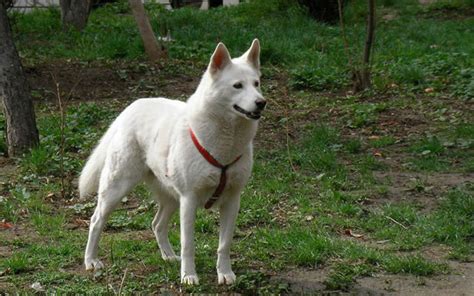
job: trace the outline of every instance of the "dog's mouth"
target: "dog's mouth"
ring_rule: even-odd
[[[243,114],[247,117],[251,119],[256,120],[260,119],[261,115],[261,111],[257,111],[251,112],[247,111],[236,104],[233,105],[233,106],[235,110]]]

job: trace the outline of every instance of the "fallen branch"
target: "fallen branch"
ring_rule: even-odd
[[[127,275],[128,269],[127,267],[124,272],[124,274],[121,281],[120,287],[118,293],[118,295],[121,295],[122,293],[122,289]]]
[[[406,230],[409,228],[407,227],[401,223],[392,218],[393,217],[387,216],[383,216],[386,218],[396,224],[400,226]]]

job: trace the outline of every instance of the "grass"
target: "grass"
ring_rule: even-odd
[[[253,1],[231,8],[220,8],[198,13],[190,8],[170,12],[151,2],[146,6],[155,32],[163,35],[169,30],[175,41],[167,44],[171,58],[181,60],[191,59],[205,63],[208,59],[208,53],[217,40],[223,40],[234,54],[243,53],[252,37],[258,36],[263,43],[262,63],[290,67],[290,85],[297,89],[330,90],[346,86],[349,82],[348,63],[340,36],[339,28],[320,24],[307,17],[306,12],[292,1],[284,0]],[[377,89],[394,84],[419,91],[431,87],[438,91],[447,89],[450,93],[463,98],[472,97],[472,61],[469,57],[474,41],[471,32],[472,20],[458,21],[444,21],[442,26],[436,25],[439,20],[430,18],[418,17],[423,11],[414,1],[403,1],[404,5],[392,3],[385,6],[402,11],[398,17],[390,21],[379,20],[373,65],[374,71],[373,76]],[[13,15],[17,44],[24,58],[33,61],[55,58],[88,60],[139,59],[143,57],[143,48],[126,1],[108,4],[92,13],[88,25],[83,32],[61,32],[59,12],[55,10],[36,11],[27,16],[19,14]],[[357,2],[346,9],[347,34],[350,41],[350,49],[353,55],[361,51],[363,44],[365,7]],[[220,29],[209,31],[209,27]]]
[[[82,272],[83,249],[87,238],[87,222],[96,204],[92,201],[77,202],[74,183],[91,149],[126,102],[84,102],[67,106],[64,163],[68,187],[66,201],[60,198],[59,114],[55,105],[40,99],[44,92],[36,92],[41,145],[17,160],[18,173],[0,186],[0,216],[23,234],[19,237],[7,230],[0,232],[0,273],[7,283],[5,289],[12,293],[28,293],[31,283],[39,282],[48,293],[117,294],[126,271],[122,292],[126,294],[163,292],[269,294],[291,293],[291,287],[284,281],[275,282],[271,275],[294,269],[329,270],[324,279],[325,289],[350,291],[356,279],[381,272],[426,277],[452,272],[445,263],[449,260],[470,261],[472,257],[474,186],[468,181],[445,185],[441,177],[474,172],[474,126],[467,105],[472,96],[472,19],[455,20],[425,17],[431,12],[450,7],[457,10],[468,2],[442,2],[447,6],[419,7],[412,1],[381,1],[374,61],[374,90],[355,95],[343,92],[350,80],[339,28],[316,23],[289,0],[264,0],[203,12],[187,9],[168,12],[151,3],[146,5],[155,31],[162,33],[169,29],[175,41],[168,44],[171,59],[163,69],[151,74],[165,83],[190,83],[187,78],[203,69],[216,40],[223,40],[233,53],[241,53],[256,35],[262,40],[263,87],[272,104],[265,116],[257,145],[253,175],[243,194],[232,256],[239,281],[229,288],[216,286],[215,251],[218,244],[218,214],[199,210],[196,223],[197,267],[202,283],[199,287],[182,287],[179,283],[179,264],[163,262],[150,227],[157,206],[142,185],[133,191],[109,219],[100,247],[100,256],[108,267],[99,273]],[[144,53],[126,2],[120,1],[94,10],[84,32],[62,32],[57,10],[36,11],[28,15],[12,14],[16,41],[23,59],[29,67],[59,59],[74,59],[81,63],[99,60],[103,67],[114,67],[115,60],[124,61],[130,68],[116,70],[123,81],[133,81],[133,67],[140,68],[140,84],[149,85],[150,67],[144,63]],[[352,53],[361,48],[364,28],[364,6],[351,2],[344,15]],[[169,238],[177,252],[179,244],[178,218],[174,217]],[[438,248],[447,251],[433,260],[425,251]],[[381,18],[388,11],[395,11],[397,16],[393,21]],[[287,126],[290,132],[288,146],[277,134],[284,135]],[[417,176],[413,181],[397,180],[398,175]],[[0,134],[0,153],[5,151],[4,134]],[[440,176],[441,184],[430,184],[431,176]],[[5,118],[0,114],[0,131],[5,129]],[[288,97],[280,95],[281,89],[288,89]]]

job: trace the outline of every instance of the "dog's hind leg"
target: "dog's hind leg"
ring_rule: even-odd
[[[166,196],[156,196],[155,199],[159,201],[159,209],[154,218],[152,222],[152,228],[154,233],[161,252],[162,258],[167,261],[177,261],[181,258],[175,254],[169,241],[168,235],[169,227],[169,223],[172,216],[178,208],[179,204],[174,198]]]
[[[151,229],[152,229],[161,252],[161,256],[164,260],[169,261],[176,261],[180,260],[180,257],[176,255],[172,248],[168,237],[169,223],[174,214],[179,206],[178,201],[164,193],[152,189],[155,201],[156,200],[159,202],[160,206],[151,225]]]
[[[99,269],[105,265],[98,259],[98,246],[100,238],[100,235],[105,225],[107,219],[111,213],[116,207],[124,196],[141,180],[142,176],[139,172],[125,169],[130,167],[130,163],[114,163],[111,161],[104,166],[101,177],[98,193],[98,200],[96,208],[90,222],[89,235],[84,258],[86,270]],[[120,166],[120,170],[116,169]]]
[[[159,203],[159,208],[152,222],[152,229],[155,235],[162,257],[166,261],[176,261],[180,260],[180,257],[176,255],[169,241],[168,235],[170,219],[179,207],[179,202],[171,196],[165,191],[161,190],[161,185],[157,180],[154,174],[150,172],[145,177],[145,181],[152,194],[153,199]]]

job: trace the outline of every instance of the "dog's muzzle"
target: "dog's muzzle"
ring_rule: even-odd
[[[233,106],[235,110],[243,114],[247,117],[251,119],[256,120],[260,119],[261,115],[261,111],[264,109],[259,109],[256,111],[250,112],[245,110],[239,106],[235,104],[234,106]]]

